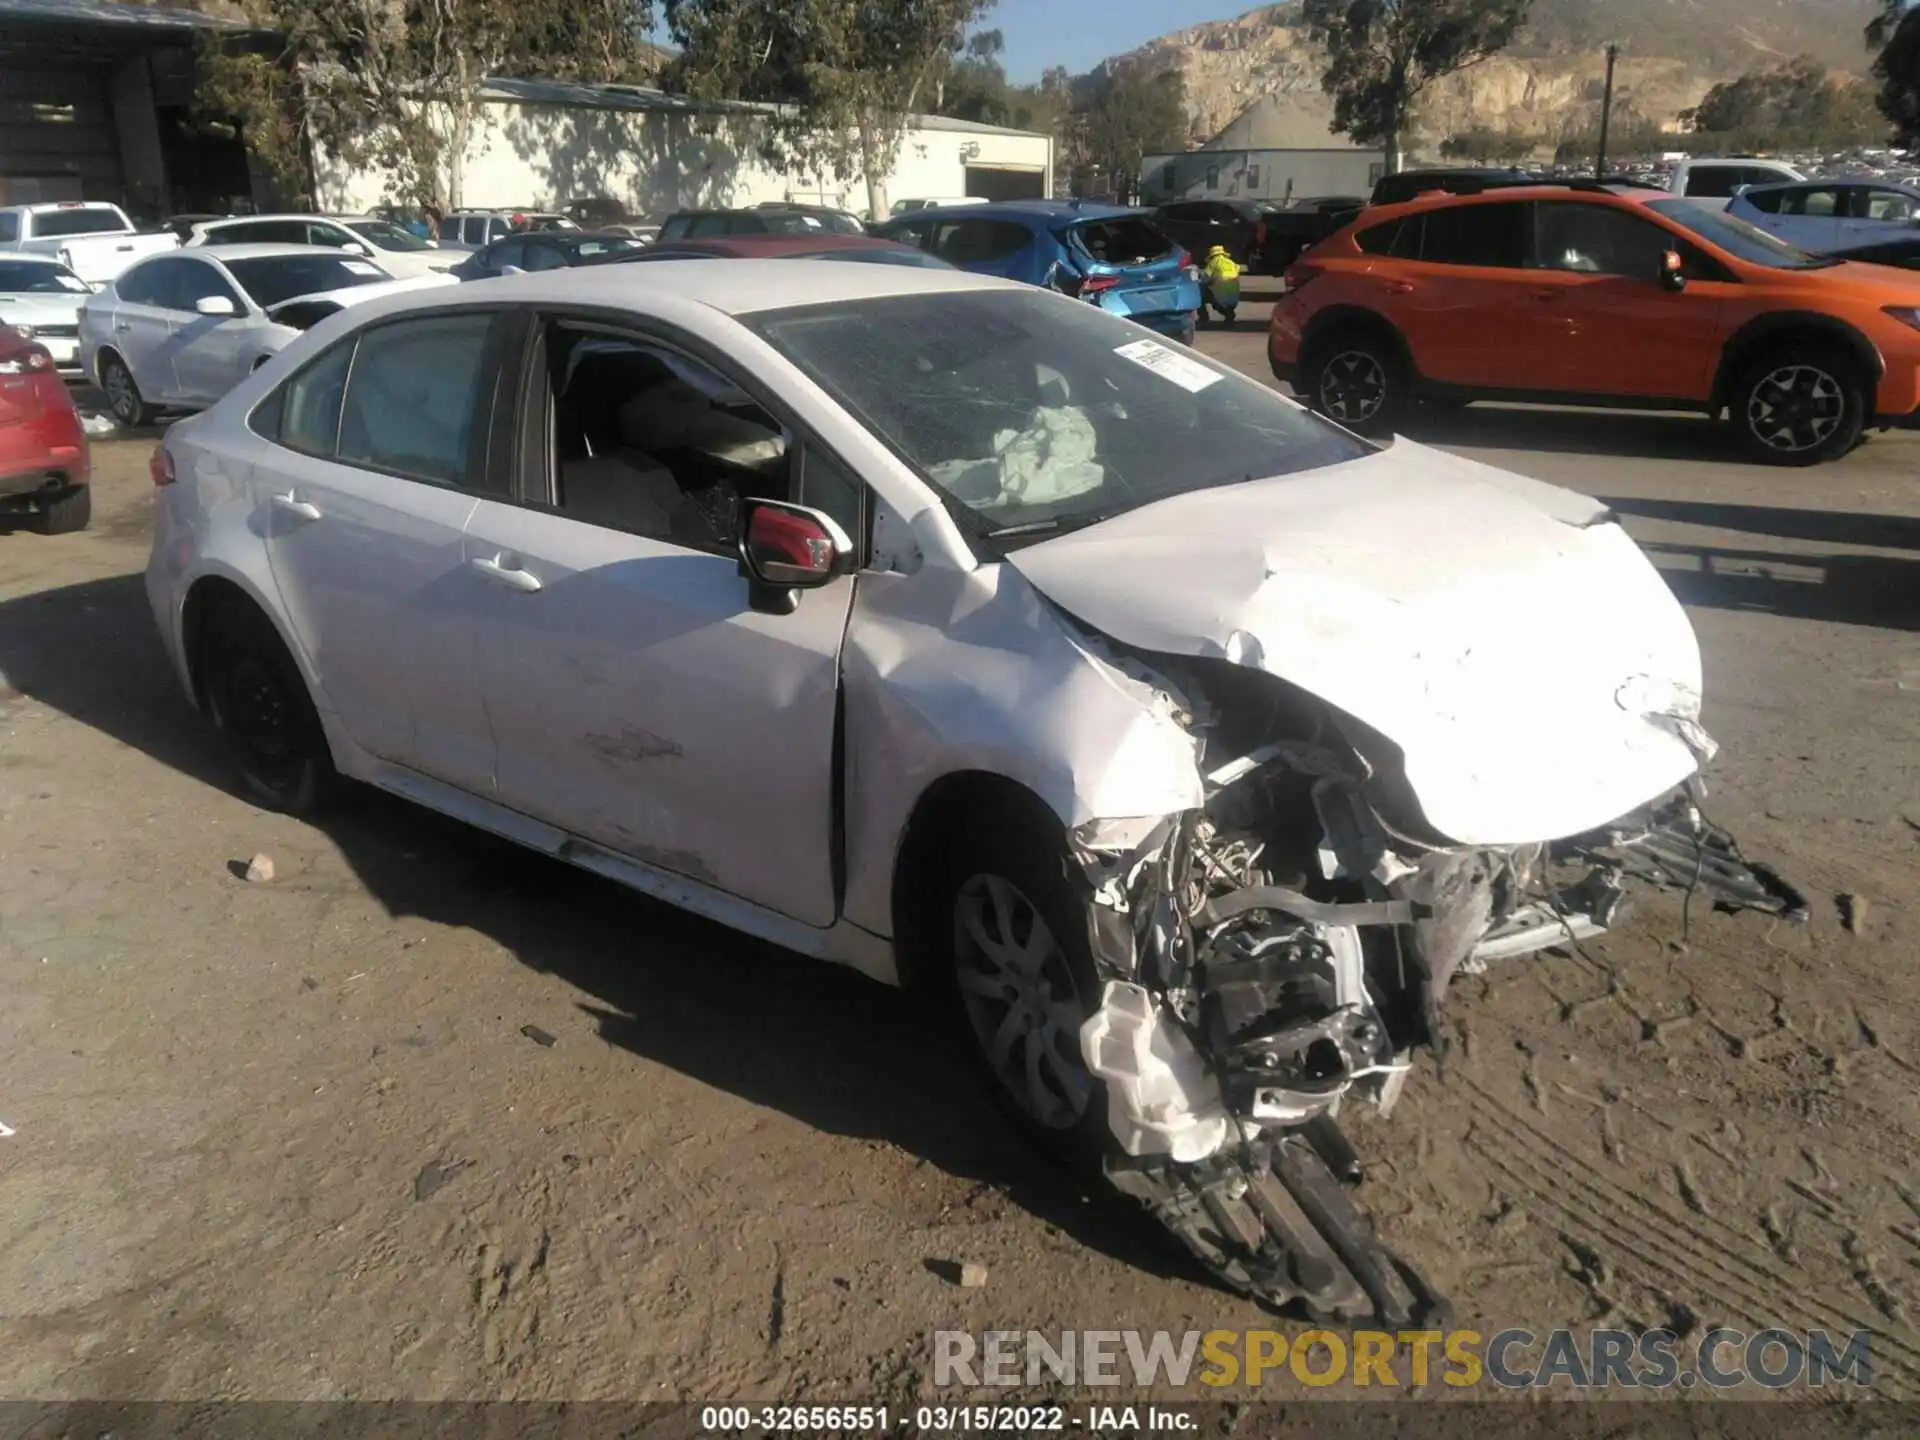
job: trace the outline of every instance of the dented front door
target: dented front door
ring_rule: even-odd
[[[800,921],[824,927],[836,918],[831,862],[833,747],[839,653],[854,588],[850,576],[802,597],[794,614],[775,616],[752,611],[735,560],[537,510],[483,500],[467,527],[466,554],[497,755],[496,787],[501,803],[643,863],[710,885]]]

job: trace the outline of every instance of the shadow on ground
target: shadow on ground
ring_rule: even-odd
[[[1047,1162],[998,1112],[959,1041],[922,1000],[745,937],[391,797],[355,787],[321,827],[362,883],[390,914],[472,929],[500,943],[530,968],[559,976],[589,997],[582,1004],[605,1041],[829,1133],[886,1141],[957,1177],[986,1183],[1078,1241],[1154,1274],[1210,1283],[1143,1212],[1098,1186],[1103,1202],[1088,1204],[1089,1185]],[[231,774],[220,746],[183,696],[158,643],[140,577],[130,574],[0,602],[0,701],[16,690],[213,787],[231,789]]]
[[[1742,458],[1724,428],[1702,416],[1525,408],[1483,405],[1449,407],[1423,403],[1412,408],[1399,428],[1407,437],[1426,444],[1630,458],[1728,463]]]
[[[1642,548],[1655,558],[1676,595],[1686,604],[1893,629],[1920,630],[1920,518],[1778,507],[1603,496],[1609,506],[1625,517],[1684,524],[1760,537],[1749,548],[1667,539],[1642,541]],[[1912,551],[1913,555],[1869,555],[1758,548],[1765,539]]]

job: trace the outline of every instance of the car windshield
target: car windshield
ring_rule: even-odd
[[[226,267],[254,303],[264,310],[292,298],[385,281],[392,278],[369,261],[327,254],[304,254],[229,260]]]
[[[68,268],[60,264],[13,261],[0,261],[0,293],[16,294],[65,293],[85,295],[90,293],[90,287]]]
[[[420,251],[432,248],[427,241],[388,221],[375,219],[344,222],[349,229],[381,249],[398,252]]]
[[[1748,263],[1779,269],[1812,269],[1829,267],[1837,261],[1805,251],[1740,218],[1692,201],[1672,199],[1648,202],[1648,208]]]
[[[808,374],[945,497],[964,527],[999,551],[1190,491],[1324,467],[1368,455],[1372,448],[1243,376],[1082,303],[1038,291],[964,291],[865,298],[745,316],[744,322]]]
[[[36,237],[73,236],[101,233],[126,233],[128,227],[121,214],[112,208],[97,206],[65,208],[51,211],[36,212],[33,217],[33,232]]]

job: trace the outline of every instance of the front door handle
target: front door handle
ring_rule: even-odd
[[[1385,288],[1388,293],[1394,295],[1407,295],[1413,293],[1416,287],[1410,282],[1400,281],[1391,281],[1386,284]]]
[[[322,518],[322,513],[314,504],[297,499],[295,492],[272,495],[271,503],[274,508],[293,515],[304,520],[313,521]]]
[[[518,567],[517,557],[502,554],[492,558],[476,557],[469,561],[470,568],[488,580],[523,593],[537,592],[543,586],[537,575]]]
[[[130,322],[120,321],[115,323],[114,330],[118,333],[128,333],[132,328]]]

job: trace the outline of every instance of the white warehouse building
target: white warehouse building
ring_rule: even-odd
[[[552,209],[576,199],[604,197],[620,201],[634,214],[659,215],[678,209],[739,207],[782,201],[830,205],[864,215],[869,205],[865,176],[843,180],[774,168],[760,155],[757,138],[768,108],[748,105],[703,106],[658,90],[629,86],[596,86],[490,78],[462,161],[461,209]],[[910,120],[884,191],[890,199],[974,196],[989,199],[1047,198],[1053,193],[1053,137],[940,116],[915,116]],[[389,174],[315,154],[316,201],[329,213],[362,213],[394,198]]]

